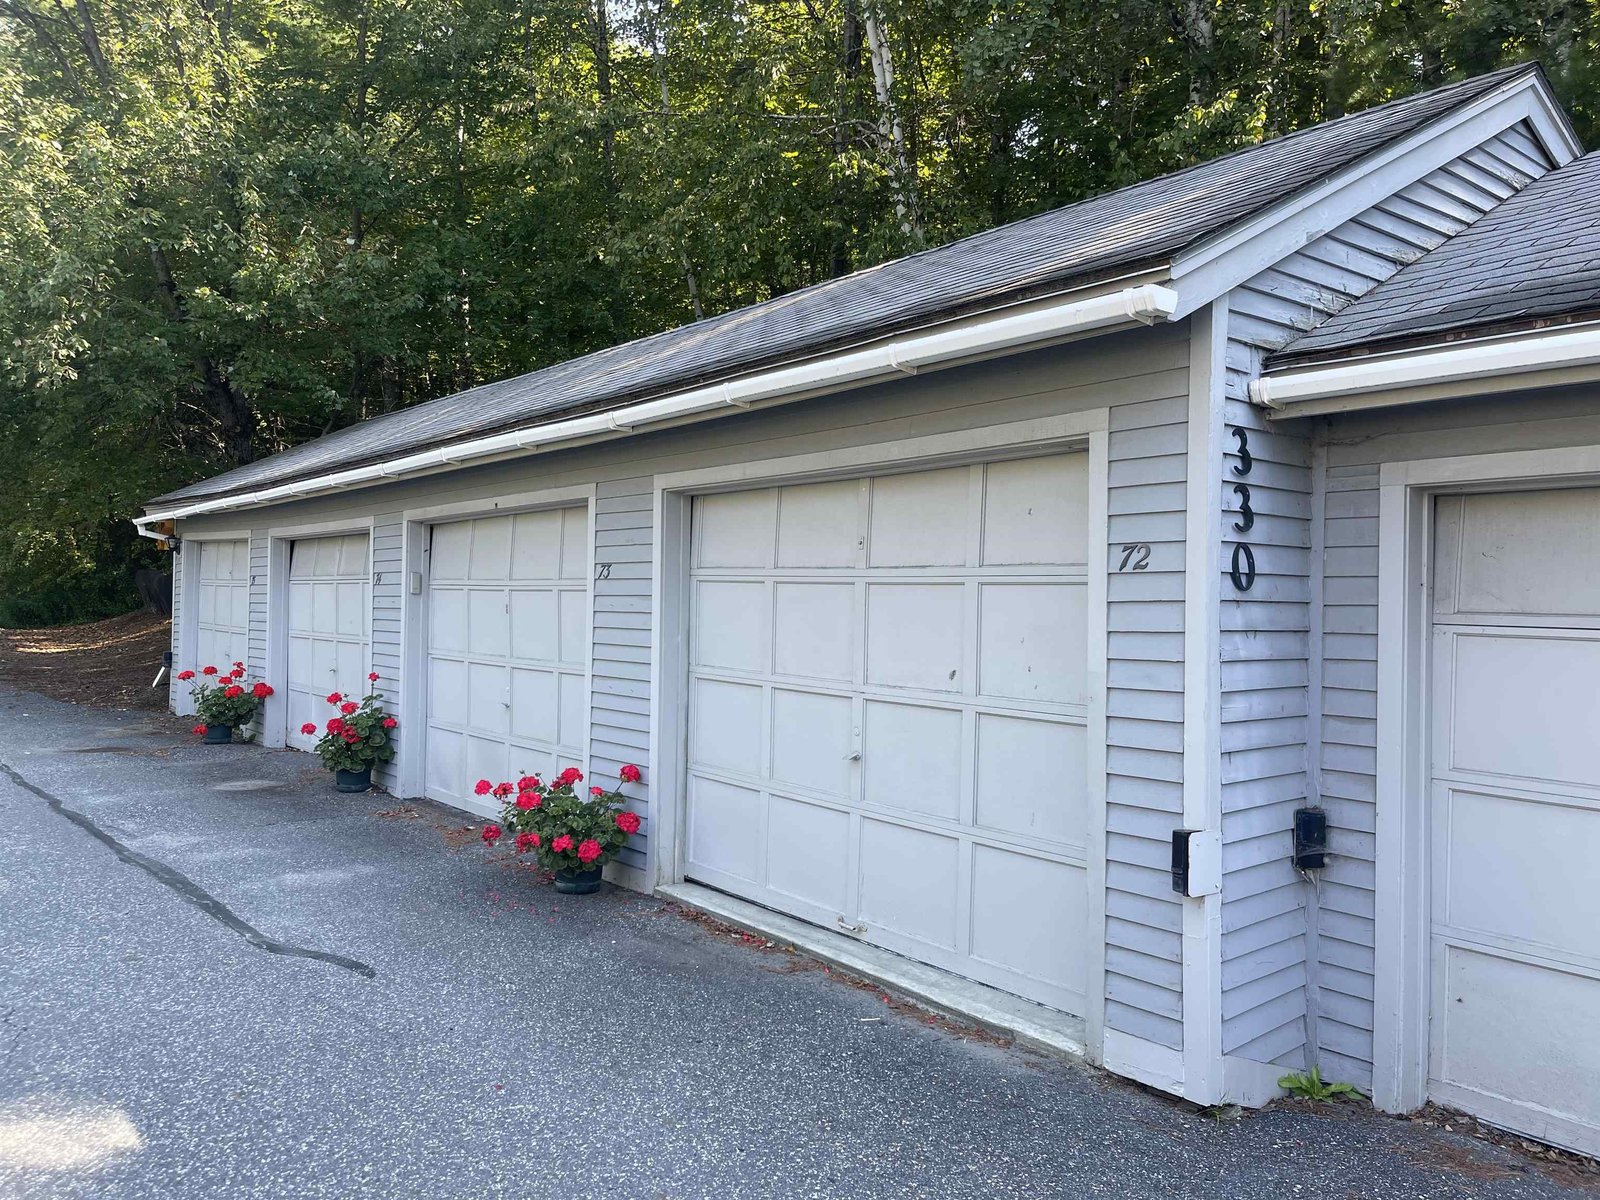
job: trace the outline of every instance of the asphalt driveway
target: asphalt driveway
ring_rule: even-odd
[[[425,1197],[1330,1197],[1334,1199],[1583,1195],[1570,1177],[1470,1138],[1353,1109],[1281,1109],[1229,1119],[1194,1112],[1082,1066],[1032,1055],[902,1008],[778,949],[755,948],[630,892],[562,898],[504,851],[488,856],[458,814],[377,795],[340,797],[309,755],[251,747],[203,748],[165,716],[80,709],[0,686],[0,1197]]]

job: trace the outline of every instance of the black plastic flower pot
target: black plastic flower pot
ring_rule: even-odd
[[[358,793],[370,790],[371,786],[371,774],[372,768],[370,764],[358,771],[339,769],[335,771],[336,788],[340,793]]]
[[[555,887],[557,892],[565,894],[582,895],[591,894],[600,890],[602,879],[602,867],[596,866],[588,870],[578,872],[559,870],[555,873]]]
[[[220,725],[207,725],[203,739],[205,744],[224,744],[232,741],[234,731],[232,726]]]

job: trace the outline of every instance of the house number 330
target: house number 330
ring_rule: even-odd
[[[1231,580],[1238,591],[1248,592],[1255,582],[1257,573],[1255,558],[1252,547],[1244,541],[1236,541],[1233,546],[1230,565]],[[1233,522],[1233,529],[1240,533],[1245,533],[1254,527],[1256,515],[1251,506],[1250,486],[1242,482],[1236,482],[1232,489],[1238,501],[1239,519]],[[1232,468],[1233,475],[1242,479],[1250,475],[1254,464],[1254,459],[1249,449],[1248,431],[1240,427],[1230,427],[1230,433],[1238,442],[1237,453],[1238,461]]]

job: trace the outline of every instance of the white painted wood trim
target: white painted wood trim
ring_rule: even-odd
[[[330,520],[306,523],[269,525],[265,530],[267,537],[275,539],[294,540],[345,534],[366,533],[370,536],[375,523],[375,516],[371,513]]]
[[[203,532],[189,533],[180,532],[177,536],[180,543],[237,540],[248,540],[251,535],[251,530],[247,528],[234,528],[226,530],[208,530]]]
[[[1087,748],[1088,768],[1086,866],[1088,939],[1085,981],[1086,999],[1084,1039],[1086,1056],[1098,1064],[1104,1057],[1106,967],[1107,725],[1108,647],[1108,565],[1106,557],[1109,540],[1109,433],[1102,430],[1089,434],[1089,466],[1087,614],[1087,664],[1089,700],[1087,719]]]
[[[684,875],[684,822],[687,780],[687,646],[690,498],[687,493],[666,490],[659,475],[654,489],[653,514],[650,712],[649,752],[650,836],[648,842],[646,873],[650,888],[682,882]]]
[[[596,484],[586,484],[509,494],[488,499],[481,498],[406,509],[401,516],[405,522],[437,523],[450,520],[505,515],[548,508],[567,507],[586,502],[592,504],[596,491]],[[591,565],[594,558],[591,545]]]
[[[595,623],[598,524],[597,517],[598,484],[592,483],[578,489],[583,494],[581,501],[586,511],[586,537],[587,543],[586,572],[585,659],[584,686],[585,690],[582,770],[586,779],[593,773],[591,764],[594,723],[594,655]]]
[[[1184,1079],[1185,1057],[1184,1052],[1108,1027],[1105,1032],[1103,1065],[1109,1071],[1174,1095],[1185,1095]]]
[[[1055,445],[1079,440],[1108,428],[1109,410],[1101,408],[1073,414],[979,427],[951,433],[901,439],[806,454],[656,475],[657,491],[687,491],[734,490],[773,482],[858,474],[888,467],[922,470],[946,458],[975,462],[989,452],[1022,451],[1046,453]]]
[[[1220,646],[1222,473],[1224,468],[1223,427],[1225,417],[1228,304],[1224,297],[1191,318],[1187,465],[1184,646],[1183,827],[1205,832],[1197,842],[1215,848],[1215,862],[1190,865],[1211,874],[1206,895],[1182,899],[1183,955],[1184,1096],[1199,1103],[1216,1103],[1223,1095],[1220,842],[1221,826],[1221,683]]]
[[[1298,248],[1519,121],[1527,120],[1557,167],[1583,153],[1565,117],[1540,76],[1530,73],[1434,121],[1314,186],[1298,190],[1257,217],[1237,225],[1175,258],[1172,268],[1173,285],[1180,297],[1173,321],[1194,312]]]
[[[427,525],[423,522],[402,519],[401,675],[396,714],[401,734],[396,767],[396,786],[402,798],[423,797],[425,790],[427,683],[427,632],[424,602],[428,576]],[[410,589],[413,576],[419,577],[421,585],[416,594]]]
[[[1384,463],[1380,470],[1378,632],[1373,1101],[1381,1110],[1406,1113],[1426,1101],[1430,1003],[1427,796],[1429,663],[1428,646],[1432,587],[1431,501],[1439,493],[1500,485],[1530,489],[1600,481],[1600,445]]]

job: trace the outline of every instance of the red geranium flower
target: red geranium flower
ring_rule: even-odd
[[[242,670],[244,669],[245,665],[242,661],[235,661],[232,665],[236,668]]]
[[[378,673],[372,672],[367,677],[369,681],[376,682],[380,677]]]
[[[584,775],[575,767],[568,767],[556,777],[555,786],[565,786],[575,784],[582,781]]]
[[[602,854],[602,849],[597,840],[587,839],[578,846],[577,855],[581,862],[586,864],[591,863]]]
[[[317,726],[311,722],[307,722],[302,725],[301,729],[301,733],[305,735],[314,735],[317,731]]]
[[[552,851],[560,854],[572,848],[572,839],[569,835],[563,834],[552,841],[551,846]]]
[[[341,735],[346,742],[353,745],[361,740],[361,736],[355,729],[345,729]]]
[[[619,772],[619,776],[622,782],[633,783],[639,782],[641,778],[641,771],[639,767],[635,765],[629,764],[623,766]]]
[[[476,784],[474,788],[475,793],[480,796],[489,794],[493,787],[487,779],[480,779]]]
[[[226,688],[223,693],[226,698],[235,698],[242,695],[244,690],[242,687],[235,684]]]
[[[396,727],[398,722],[394,717],[385,717],[382,722],[382,726],[387,729],[392,729]]]
[[[340,711],[345,715],[351,715],[358,711],[359,705],[354,702],[347,701],[340,705]]]
[[[523,776],[517,782],[517,789],[520,791],[539,790],[542,786],[541,780],[536,776]]]
[[[491,823],[483,829],[481,836],[485,843],[492,847],[497,840],[503,835],[503,831],[498,824]]]
[[[341,693],[337,692],[332,692],[326,699],[329,704],[337,705],[342,701],[343,697]]]
[[[495,785],[492,791],[495,796],[501,798],[509,796],[513,790],[513,786],[508,782],[502,782]]]
[[[258,682],[252,687],[252,692],[255,697],[259,699],[265,699],[273,694],[274,689],[264,682]]]
[[[641,822],[639,816],[632,812],[624,811],[616,814],[615,819],[616,826],[623,832],[631,836],[639,830]]]
[[[178,674],[176,678],[180,681],[187,681],[195,678],[195,672],[192,670],[184,670]]]
[[[207,726],[204,724],[197,724],[192,731],[195,735],[205,735],[207,732]]]
[[[604,796],[604,789],[597,786],[591,787],[590,792],[591,796],[596,797]]]
[[[515,841],[516,848],[519,853],[538,847],[540,843],[539,834],[531,832],[522,832],[517,835]]]
[[[517,808],[524,811],[527,811],[540,806],[541,802],[539,797],[527,792],[518,795],[514,803]]]
[[[202,669],[202,674],[209,676],[214,676],[218,674],[218,669],[214,666],[207,666]]]
[[[345,724],[342,718],[336,717],[329,720],[326,727],[327,732],[337,734],[342,732]]]

